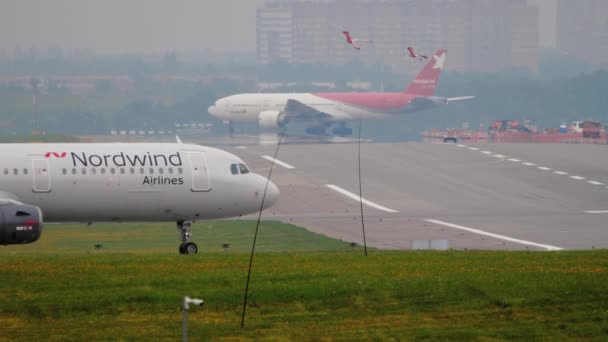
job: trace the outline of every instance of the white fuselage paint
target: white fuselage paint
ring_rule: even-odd
[[[318,110],[331,113],[333,121],[346,121],[362,119],[377,119],[390,117],[390,114],[372,111],[361,107],[333,100],[320,97],[310,93],[279,93],[267,94],[262,93],[258,94],[242,94],[234,95],[220,99],[208,111],[220,119],[236,122],[257,121],[260,113],[266,111],[282,111],[290,99],[312,106]]]
[[[13,201],[40,207],[46,222],[61,221],[92,222],[97,221],[173,221],[223,218],[243,215],[259,211],[267,179],[254,173],[238,174],[231,173],[231,164],[245,164],[242,160],[233,154],[214,148],[185,144],[116,144],[0,144],[0,154],[4,160],[0,167],[0,201],[7,202]],[[270,182],[265,207],[272,205],[277,200],[279,193],[275,185]]]

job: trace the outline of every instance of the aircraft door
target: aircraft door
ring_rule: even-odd
[[[51,191],[51,181],[50,176],[49,163],[47,159],[32,159],[32,165],[33,173],[32,171],[33,179],[33,192],[38,193],[47,193]]]
[[[206,192],[211,191],[210,176],[207,163],[205,154],[202,152],[196,152],[192,151],[188,153],[191,166],[192,180],[192,185],[191,190],[195,192]]]

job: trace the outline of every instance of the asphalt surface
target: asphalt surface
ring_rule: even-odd
[[[608,145],[534,144],[486,144],[362,143],[361,148],[362,182],[363,198],[369,202],[363,205],[367,245],[383,249],[412,249],[412,240],[448,240],[449,249],[539,250],[608,248]],[[360,210],[357,164],[357,144],[352,143],[282,144],[277,159],[285,165],[274,165],[272,179],[281,189],[281,197],[276,206],[264,212],[264,218],[293,223],[312,231],[350,242],[363,243]],[[258,173],[267,175],[272,162],[262,157],[274,155],[276,144],[266,144],[222,147],[240,156]],[[351,198],[340,189],[352,192]]]

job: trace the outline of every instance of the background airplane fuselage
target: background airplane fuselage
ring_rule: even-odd
[[[362,119],[376,119],[387,118],[393,115],[407,113],[428,108],[428,107],[414,109],[409,105],[411,100],[418,96],[413,94],[401,93],[294,93],[242,94],[234,95],[220,99],[208,111],[221,119],[237,122],[248,121],[257,121],[260,113],[267,110],[281,111],[285,108],[287,101],[291,99],[314,107],[319,110],[324,109],[332,114],[334,121],[346,121]]]
[[[4,160],[0,166],[0,197],[4,200],[11,199],[41,208],[45,221],[79,221],[83,222],[104,221],[171,221],[209,219],[232,217],[259,211],[267,179],[254,173],[240,174],[231,174],[231,164],[244,164],[239,158],[227,152],[203,146],[183,144],[0,144],[0,153]],[[269,187],[269,198],[266,206],[273,204],[278,196],[278,189],[271,183]]]

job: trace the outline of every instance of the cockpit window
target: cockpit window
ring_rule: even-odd
[[[246,174],[250,172],[248,168],[243,164],[239,164],[240,173],[242,174]]]
[[[234,175],[240,174],[239,173],[239,169],[237,164],[231,164],[230,169],[231,169],[231,173]]]

